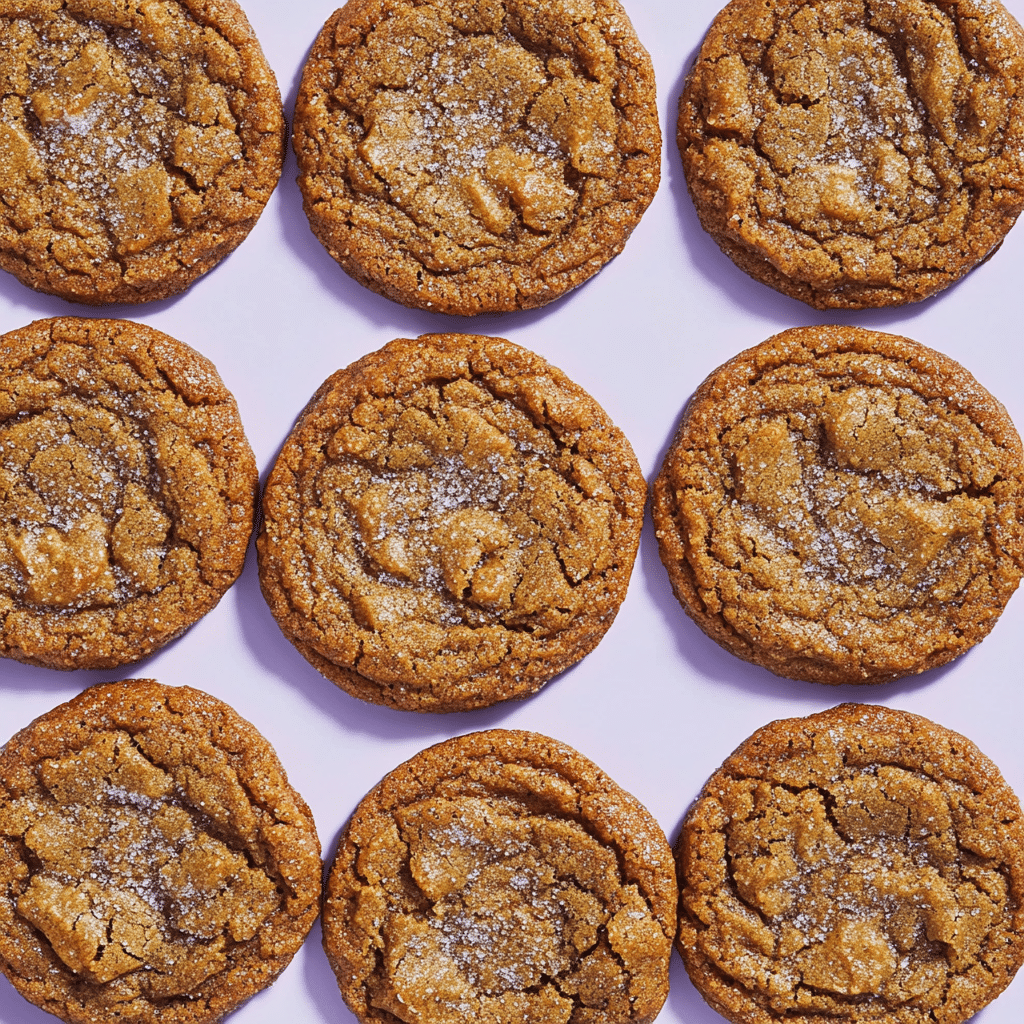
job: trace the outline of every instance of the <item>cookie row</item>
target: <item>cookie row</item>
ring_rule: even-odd
[[[306,212],[315,235],[354,278],[397,301],[424,308],[461,314],[541,306],[584,281],[620,250],[659,186],[661,141],[651,63],[617,0],[452,5],[445,0],[353,0],[329,18],[308,56],[297,101],[293,136]],[[34,288],[74,301],[99,304],[151,301],[179,293],[236,247],[254,226],[279,179],[285,150],[285,122],[278,85],[241,7],[233,0],[40,0],[0,8],[0,47],[9,57],[0,69],[5,99],[0,109],[0,155],[4,168],[0,214],[0,266]]]
[[[674,940],[694,983],[711,1005],[737,1024],[867,1020],[959,1024],[1000,993],[1024,960],[1024,827],[1019,804],[993,764],[968,740],[913,714],[850,703],[807,718],[773,722],[746,740],[712,777],[686,817],[674,860],[663,832],[643,806],[573,748],[533,732],[493,730],[450,739],[422,752],[390,773],[362,800],[342,834],[323,894],[323,943],[346,1003],[362,1022],[538,1021],[648,1024],[667,996],[669,957]],[[320,850],[313,819],[265,739],[228,706],[195,689],[133,680],[92,687],[18,732],[0,751],[0,966],[25,997],[71,1024],[110,1018],[212,1024],[271,982],[299,949],[321,906]]]
[[[592,650],[610,626],[625,595],[639,542],[647,490],[630,444],[590,396],[543,359],[503,339],[464,335],[429,335],[395,341],[331,376],[311,399],[279,454],[265,487],[258,550],[261,588],[285,635],[321,673],[363,700],[416,711],[461,711],[528,695]],[[792,329],[736,357],[711,375],[695,393],[653,488],[653,514],[661,555],[679,600],[702,630],[729,650],[782,676],[827,683],[877,683],[942,665],[987,636],[1024,572],[1024,453],[1006,411],[961,366],[910,340],[851,327]],[[207,360],[178,341],[132,322],[65,318],[35,323],[0,339],[0,524],[0,655],[52,668],[107,668],[140,660],[181,633],[212,607],[240,574],[253,525],[258,473],[232,398]]]
[[[462,315],[538,307],[581,284],[620,251],[659,187],[661,141],[652,64],[617,0],[510,0],[473,6],[438,0],[351,0],[329,18],[305,62],[293,129],[304,206],[312,229],[336,261],[360,283],[406,306]],[[904,0],[877,8],[860,0],[733,0],[714,20],[680,100],[677,139],[690,192],[701,222],[728,256],[754,278],[819,308],[860,308],[918,301],[948,286],[993,253],[1024,207],[1024,31],[999,3]],[[255,224],[280,176],[286,129],[277,84],[243,12],[233,0],[79,0],[65,4],[41,1],[0,13],[0,43],[9,54],[0,124],[4,203],[0,215],[0,266],[32,287],[86,303],[143,302],[179,293],[237,246]]]

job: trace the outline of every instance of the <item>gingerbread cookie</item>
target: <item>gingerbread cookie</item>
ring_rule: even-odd
[[[626,592],[642,525],[645,485],[630,444],[591,397],[537,355],[501,339],[464,335],[426,335],[416,340],[399,339],[330,377],[314,396],[283,448],[264,490],[264,525],[257,542],[262,590],[284,633],[320,672],[362,700],[418,711],[461,711],[529,694],[594,648],[609,627]]]
[[[0,5],[3,99],[0,103],[0,266],[30,287],[74,301],[93,304],[146,302],[181,292],[235,248],[255,224],[279,178],[284,149],[284,123],[278,86],[241,8],[232,0],[4,0]]]
[[[106,668],[136,661],[173,639],[211,609],[241,572],[253,524],[258,473],[232,398],[209,361],[187,346],[147,326],[126,321],[64,318],[40,321],[0,338],[0,656],[57,669]]]
[[[301,945],[317,915],[320,895],[320,847],[309,808],[291,786],[272,748],[254,728],[223,703],[195,689],[166,687],[148,679],[96,686],[31,723],[0,750],[0,966],[23,997],[71,1024],[130,1019],[145,1024],[212,1024],[274,980]]]
[[[344,270],[366,287],[407,306],[463,315],[539,307],[587,280],[620,251],[656,192],[660,176],[660,138],[652,65],[618,0],[511,0],[455,5],[443,0],[351,0],[328,20],[306,63],[296,108],[294,138],[305,208],[314,233]]]
[[[677,945],[693,983],[712,1007],[735,1024],[867,1024],[959,1024],[995,998],[1007,986],[1024,959],[1024,834],[1020,805],[994,765],[969,740],[914,714],[848,703],[817,715],[771,723],[746,740],[712,777],[686,818],[677,849],[682,899]]]
[[[905,338],[844,326],[788,330],[734,358],[712,374],[695,393],[654,486],[653,514],[661,553],[677,596],[694,622],[725,648],[782,676],[826,683],[878,683],[944,664],[987,636],[1024,572],[1024,462],[1020,439],[1002,406],[953,360]]]
[[[1024,207],[1024,31],[997,0],[883,0],[733,0],[715,19],[688,78],[679,108],[678,141],[689,190],[704,228],[735,263],[754,278],[819,309],[888,306],[921,300],[953,283],[993,253]]]
[[[677,898],[671,853],[660,826],[639,803],[576,751],[549,738],[530,732],[494,730],[452,739],[422,752],[391,773],[361,802],[343,834],[328,879],[323,912],[324,945],[348,1007],[365,1024],[401,1021],[411,1024],[460,1024],[471,1019],[497,1024],[638,1023],[654,1020],[666,998]]]

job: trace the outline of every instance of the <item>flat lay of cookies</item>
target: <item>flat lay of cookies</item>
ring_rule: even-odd
[[[521,1024],[1018,1024],[1024,1017],[1024,929],[1024,675],[1024,302],[1024,0],[331,0],[0,0],[0,893],[0,1024],[279,1024]]]

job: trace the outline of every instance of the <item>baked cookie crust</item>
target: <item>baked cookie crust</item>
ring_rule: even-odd
[[[591,396],[538,356],[503,339],[466,335],[426,335],[416,339],[398,339],[330,377],[313,397],[284,446],[269,477],[263,497],[264,522],[257,543],[262,591],[284,634],[323,675],[362,700],[417,712],[466,710],[529,694],[588,653],[607,631],[626,593],[642,526],[646,487],[629,443]]]
[[[819,309],[888,306],[921,300],[952,284],[993,253],[1024,207],[1024,31],[1002,4],[989,0],[962,0],[953,4],[930,0],[733,0],[714,20],[681,96],[677,133],[687,183],[702,225],[735,263],[755,279]]]
[[[22,996],[70,1024],[129,1019],[144,1024],[212,1024],[272,982],[298,950],[318,913],[321,869],[319,844],[309,808],[292,788],[272,748],[256,729],[225,704],[195,689],[162,686],[151,680],[131,680],[91,688],[33,722],[0,751],[0,965]]]
[[[492,730],[447,741],[420,753],[390,774],[361,802],[343,834],[329,874],[323,912],[324,944],[346,1003],[360,1021],[456,1024],[472,1019],[514,1024],[526,1020],[540,1024],[621,1024],[653,1021],[665,1000],[678,897],[670,851],[661,828],[648,812],[583,756],[558,741],[530,732]]]
[[[0,337],[0,656],[55,669],[108,668],[137,661],[170,641],[210,610],[240,574],[253,527],[259,475],[234,402],[210,361],[186,345],[147,326],[121,320],[61,318],[36,322]]]
[[[676,943],[693,983],[712,1007],[735,1024],[864,1024],[869,1021],[890,1024],[961,1024],[1005,989],[1024,959],[1024,835],[1020,805],[995,766],[968,739],[915,715],[880,707],[847,704],[816,715],[771,723],[746,740],[711,778],[687,816],[676,851],[681,885],[681,920]]]
[[[653,488],[653,515],[662,559],[682,606],[704,632],[734,654],[786,677],[830,684],[883,682],[947,663],[987,636],[1021,579],[1024,563],[1024,458],[1019,437],[1001,404],[955,361],[906,338],[850,327],[825,326],[788,330],[735,357],[708,377],[691,399]]]
[[[661,142],[652,65],[618,0],[491,0],[482,4],[454,4],[446,0],[351,0],[328,20],[308,57],[297,101],[293,136],[305,209],[314,233],[344,270],[363,285],[406,306],[462,315],[539,307],[587,280],[620,251],[659,187]]]
[[[180,293],[234,249],[255,225],[279,178],[286,141],[279,87],[241,8],[230,0],[4,0],[0,4],[0,80],[3,84],[0,121],[0,266],[31,288],[92,305],[147,302]]]

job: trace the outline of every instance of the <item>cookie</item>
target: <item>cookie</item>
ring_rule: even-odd
[[[945,664],[987,636],[1018,584],[1024,567],[1024,459],[1020,439],[1001,404],[953,360],[905,338],[856,328],[832,326],[788,330],[742,353],[711,374],[693,396],[654,486],[653,514],[661,555],[678,598],[697,625],[726,649],[781,676],[825,683],[879,683]]]
[[[652,65],[618,0],[493,0],[480,4],[452,4],[445,0],[351,0],[329,19],[313,47],[304,70],[295,112],[294,139],[305,209],[314,233],[344,270],[363,285],[406,306],[462,315],[544,306],[589,278],[620,251],[656,192],[660,176],[660,136]]]
[[[283,112],[277,84],[242,9],[232,0],[6,0],[0,5],[3,99],[0,103],[0,266],[29,287],[73,301],[95,305],[145,302],[178,294],[232,251],[254,226],[279,178],[285,145]]]
[[[0,656],[55,669],[107,668],[137,661],[171,640],[211,609],[240,574],[253,525],[258,473],[233,400],[211,362],[187,346],[147,326],[121,320],[62,318],[40,321],[0,337]]]
[[[529,694],[588,653],[607,631],[626,593],[642,526],[645,484],[628,441],[587,393],[535,354],[500,338],[449,334],[396,340],[329,378],[314,396],[287,440],[268,479],[263,498],[264,523],[257,544],[262,591],[283,632],[314,667],[345,690],[366,701],[419,712],[466,710]]]
[[[23,997],[70,1024],[132,1019],[143,1024],[212,1024],[273,981],[298,950],[317,915],[320,895],[320,847],[309,808],[292,788],[268,741],[228,706],[196,689],[165,687],[151,680],[131,680],[93,687],[30,724],[0,751],[0,966]]]
[[[1009,983],[1024,959],[1024,833],[1019,802],[996,768],[969,740],[918,716],[881,707],[847,704],[808,717],[773,722],[745,741],[714,774],[687,816],[677,848],[681,894],[680,927],[676,943],[693,983],[713,1008],[736,1024],[857,1024],[884,1021],[888,1024],[959,1024],[995,998]]]
[[[1024,30],[997,0],[883,0],[734,0],[714,19],[681,96],[677,136],[687,183],[702,225],[734,263],[755,279],[819,309],[888,306],[921,300],[952,284],[993,253],[1024,207]]]
[[[459,1024],[472,1019],[503,1024],[623,1024],[653,1021],[665,1000],[678,900],[671,853],[660,826],[640,804],[572,748],[534,732],[492,730],[451,739],[422,752],[389,774],[363,799],[343,833],[328,879],[323,911],[323,942],[347,1005],[363,1024],[403,1021],[412,1024]]]

